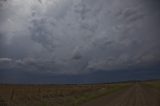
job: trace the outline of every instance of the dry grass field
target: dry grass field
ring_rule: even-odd
[[[88,101],[89,101],[116,91],[122,89],[129,87],[131,85],[128,83],[120,84],[105,84],[85,85],[0,85],[0,106],[77,106]]]
[[[135,99],[136,99],[136,94],[134,98],[130,98],[130,94],[132,93],[137,94],[135,93],[141,92],[141,87],[138,86],[142,86],[146,88],[153,88],[159,90],[160,88],[160,81],[149,81],[147,82],[138,82],[138,84],[134,82],[119,83],[107,84],[100,84],[72,85],[0,85],[0,106],[82,106],[80,105],[89,106],[96,106],[100,103],[101,105],[108,106],[112,106],[110,105],[104,105],[107,101],[109,102],[113,100],[117,97],[118,99],[118,95],[122,100],[123,101],[117,101],[121,102],[124,101],[123,96],[121,98],[121,95],[126,95],[126,98]],[[102,102],[98,102],[99,98]],[[112,100],[112,94],[114,95]],[[102,99],[100,98],[104,98],[104,100]],[[117,103],[115,102],[113,101],[113,103]],[[122,93],[117,93],[120,92]],[[106,99],[109,98],[111,99]]]

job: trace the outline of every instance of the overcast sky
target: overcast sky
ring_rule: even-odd
[[[157,0],[0,0],[0,70],[17,70],[22,72],[47,73],[55,75],[77,75],[96,72],[100,70],[107,71],[129,70],[135,68],[139,68],[143,69],[158,66],[160,62],[160,2]]]

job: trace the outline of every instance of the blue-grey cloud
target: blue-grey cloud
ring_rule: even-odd
[[[73,74],[86,73],[99,70],[107,70],[105,71],[128,69],[135,67],[142,67],[151,66],[160,62],[160,46],[159,39],[160,29],[159,19],[160,17],[159,4],[158,0],[154,2],[149,0],[146,3],[145,0],[121,0],[123,1],[115,0],[44,0],[9,0],[4,3],[0,2],[1,7],[0,8],[0,45],[1,52],[0,55],[0,69],[10,68],[10,70],[15,69],[29,71],[41,71],[59,74]],[[7,62],[9,60],[13,61]]]

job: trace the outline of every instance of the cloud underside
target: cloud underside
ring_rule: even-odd
[[[93,0],[38,0],[7,0],[0,2],[0,69],[19,70],[25,71],[48,72],[58,74],[75,74],[86,73],[101,70],[111,71],[114,70],[125,70],[136,67],[145,67],[160,63],[160,46],[159,42],[160,38],[160,20],[159,2],[150,0],[147,1],[143,0]]]

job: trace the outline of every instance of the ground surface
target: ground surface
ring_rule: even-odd
[[[0,85],[0,106],[160,106],[160,81],[151,81],[139,82],[135,81],[137,82],[132,82],[104,84],[97,84],[75,85]]]
[[[127,88],[132,84],[129,83],[118,83],[114,84],[96,84],[76,85],[0,85],[0,106],[78,106],[91,100],[95,99],[113,92],[118,91],[122,89]]]
[[[111,94],[91,101],[81,106],[160,106],[160,91],[158,89],[147,87],[143,85],[139,84],[134,84],[134,85],[126,90],[122,90]]]

